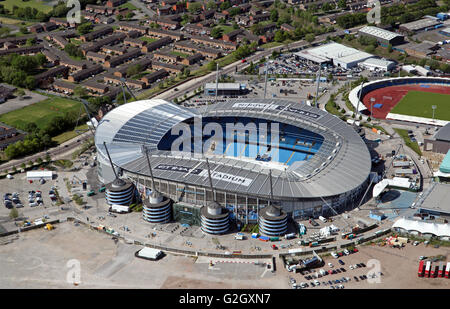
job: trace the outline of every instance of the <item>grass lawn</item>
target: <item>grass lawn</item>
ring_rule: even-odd
[[[182,58],[187,58],[189,55],[188,54],[176,51],[171,51],[170,53],[175,56],[180,56]]]
[[[140,37],[140,40],[145,41],[149,43],[151,43],[157,40],[158,39],[147,37],[143,36],[145,37]]]
[[[125,3],[119,6],[121,8],[127,8],[132,11],[134,10],[138,10],[138,8],[131,3],[127,2],[128,3]]]
[[[80,46],[83,42],[80,40],[75,38],[71,38],[70,41],[71,43],[77,46]]]
[[[268,48],[279,46],[282,46],[283,44],[284,43],[276,42],[271,42],[263,44],[260,47],[265,49]]]
[[[9,125],[23,130],[27,124],[33,122],[40,128],[43,128],[47,123],[51,122],[51,119],[59,115],[63,115],[70,112],[74,112],[78,113],[80,109],[81,103],[77,101],[69,99],[54,96],[37,103],[0,115],[0,122],[3,122]]]
[[[31,1],[13,0],[5,0],[1,2],[1,3],[4,7],[10,11],[12,11],[13,6],[15,5],[15,6],[24,8],[28,7],[35,8],[39,11],[46,13],[50,12],[53,8],[54,7],[46,3],[50,1],[29,0]]]
[[[33,24],[33,23],[22,21],[24,20],[14,19],[15,18],[0,17],[0,21],[2,24],[11,25],[22,25],[20,24],[24,23],[24,26],[28,26]],[[1,5],[3,3],[1,2],[0,2]]]
[[[86,124],[82,124],[84,125],[77,126],[75,130],[66,132],[52,138],[52,140],[58,143],[59,144],[61,144],[83,133],[84,132],[77,132],[76,130],[88,130],[88,125]]]
[[[406,146],[410,147],[413,151],[414,151],[420,156],[422,156],[422,153],[419,146],[417,142],[412,142],[409,137],[408,134],[408,130],[396,128],[393,129],[402,137],[405,142]]]
[[[435,105],[437,106],[435,113],[435,118],[437,119],[446,120],[450,121],[450,95],[444,94],[426,92],[416,91],[409,91],[405,96],[390,112],[393,113],[408,115],[413,116],[428,118],[432,118],[432,106]]]
[[[222,31],[222,34],[227,34],[232,31],[235,30],[232,26],[222,25],[220,25],[213,28],[218,28],[222,29],[223,33]]]

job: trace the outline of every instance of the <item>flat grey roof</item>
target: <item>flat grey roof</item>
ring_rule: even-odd
[[[241,84],[237,83],[218,83],[217,86],[218,90],[240,90],[241,88]],[[216,89],[216,83],[206,83],[204,88],[207,89]]]
[[[404,36],[381,28],[371,26],[367,26],[360,29],[359,32],[366,34],[372,35],[382,39],[389,40],[391,40],[397,37],[402,37]]]
[[[450,199],[450,184],[436,183],[433,189],[425,199],[420,207],[425,209],[437,211],[446,213],[450,215],[450,203],[448,202]]]

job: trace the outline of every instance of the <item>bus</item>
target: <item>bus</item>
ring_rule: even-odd
[[[424,275],[424,261],[422,261],[424,260],[420,261],[418,271],[418,277],[423,277]]]
[[[431,263],[431,261],[427,261],[426,263],[425,272],[425,277],[430,277]]]
[[[445,278],[449,279],[447,278],[449,278],[450,266],[450,262],[448,262],[446,268],[445,274]]]
[[[431,272],[430,277],[435,278],[437,277],[438,273],[439,266],[437,265],[435,265],[435,266],[431,268]]]
[[[442,262],[440,262],[439,267],[438,273],[438,277],[443,278],[444,276],[444,263]]]

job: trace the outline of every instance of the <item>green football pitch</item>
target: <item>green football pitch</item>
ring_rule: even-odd
[[[391,113],[413,116],[428,118],[432,118],[433,114],[432,106],[435,105],[436,106],[434,119],[437,119],[450,121],[450,94],[442,94],[429,92],[413,91],[409,91],[402,99],[390,112]]]

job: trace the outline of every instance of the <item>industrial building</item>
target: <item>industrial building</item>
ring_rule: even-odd
[[[404,43],[404,36],[384,29],[372,26],[368,26],[361,28],[359,31],[359,35],[375,38],[380,45],[387,47],[389,44],[393,46],[396,45]]]
[[[228,95],[241,95],[246,93],[247,89],[245,84],[235,83],[219,83],[216,85],[216,83],[206,83],[204,89],[204,94],[207,95],[212,96],[216,95],[216,87],[217,85],[217,91],[219,96]]]
[[[365,143],[355,130],[339,119],[317,108],[291,101],[267,99],[232,99],[197,110],[191,110],[163,100],[153,99],[128,103],[115,108],[103,117],[96,130],[95,142],[98,153],[98,177],[101,182],[108,183],[116,179],[107,155],[105,145],[109,151],[112,164],[123,179],[127,179],[143,192],[150,190],[150,179],[154,178],[154,189],[174,202],[172,208],[173,218],[189,224],[201,225],[204,231],[210,230],[221,231],[227,228],[226,214],[239,225],[250,222],[257,223],[259,214],[263,214],[260,220],[272,218],[273,211],[262,211],[270,205],[277,205],[282,227],[286,217],[328,216],[334,214],[333,210],[340,211],[358,203],[367,188],[371,166],[370,154]],[[227,138],[228,134],[218,134],[217,140],[211,141],[211,135],[205,131],[212,125],[222,127],[224,133],[227,125],[240,123],[244,126],[258,125],[259,138],[271,140],[257,142],[253,139],[243,141]],[[184,130],[193,132],[195,128],[203,130],[204,134],[197,135],[193,149],[188,145],[175,146],[180,139],[187,142],[191,137],[181,138]],[[231,136],[243,136],[236,127]],[[142,147],[148,151],[148,162]],[[196,121],[200,121],[200,127],[194,127]],[[274,179],[270,186],[269,173]]]
[[[425,197],[421,203],[415,207],[419,209],[420,213],[426,213],[431,215],[440,216],[450,216],[450,203],[448,202],[450,199],[450,184],[440,183],[433,183],[432,185],[426,193],[424,193]]]
[[[439,19],[427,18],[423,18],[416,21],[411,22],[399,25],[399,30],[405,33],[414,33],[420,31],[425,31],[438,28],[438,27],[442,25],[442,23]]]
[[[349,69],[356,66],[361,62],[373,57],[373,55],[338,43],[333,42],[326,44],[295,53],[296,57],[319,64],[331,63],[335,66],[344,68]]]
[[[360,63],[359,62],[359,66],[372,71],[374,70],[385,71],[385,72],[393,70],[396,66],[396,63],[392,61],[384,59],[374,58],[370,58],[366,60]]]

